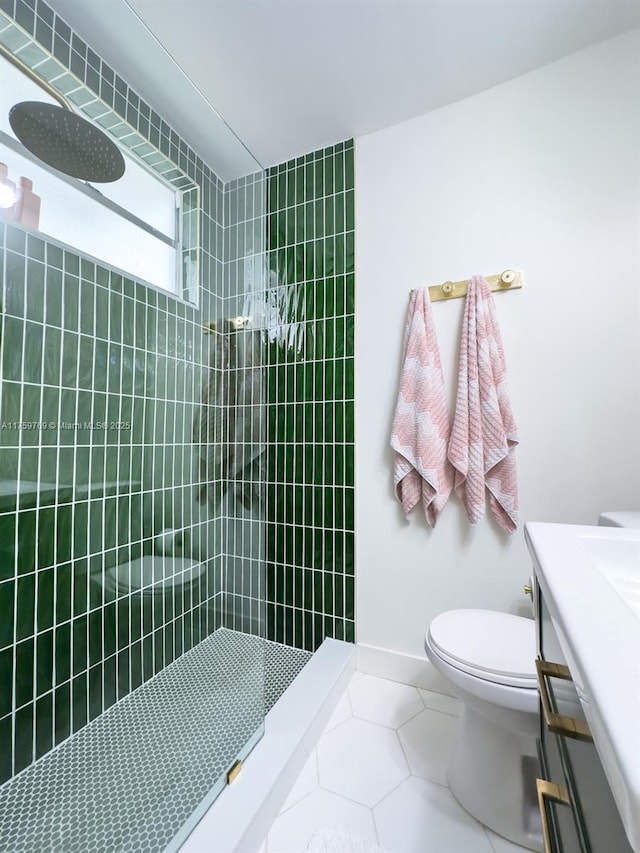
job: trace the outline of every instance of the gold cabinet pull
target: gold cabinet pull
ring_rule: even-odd
[[[582,720],[556,713],[552,708],[545,677],[551,677],[573,681],[568,667],[562,664],[548,662],[539,658],[535,661],[538,685],[546,724],[550,731],[573,739],[593,741],[588,725]]]
[[[568,795],[565,789],[555,784],[542,779],[536,779],[536,785],[538,804],[541,818],[544,848],[544,853],[554,853],[552,848],[546,809],[545,802],[547,800],[564,805],[569,805],[569,800]]]

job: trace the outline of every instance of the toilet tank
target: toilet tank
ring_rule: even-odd
[[[598,525],[601,526],[640,529],[640,511],[619,511],[615,512],[607,512],[600,515],[598,521]]]

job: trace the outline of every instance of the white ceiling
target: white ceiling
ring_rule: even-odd
[[[272,165],[341,140],[375,131],[477,93],[595,43],[640,26],[639,0],[99,0],[48,0],[55,10],[177,129],[225,180],[256,169],[256,163],[230,131],[230,127],[263,167]]]

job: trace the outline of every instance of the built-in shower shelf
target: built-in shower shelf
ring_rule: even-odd
[[[75,486],[75,499],[80,500],[90,498],[106,497],[126,493],[132,493],[140,490],[142,482],[138,481],[121,480],[119,481],[99,481],[88,484],[83,484]]]
[[[56,850],[71,853],[134,851],[138,853],[158,853],[166,849],[204,799],[224,783],[226,771],[256,732],[269,710],[311,657],[310,653],[222,628],[0,788],[0,849],[18,853],[42,853]]]
[[[14,511],[16,507],[27,508],[67,503],[73,500],[83,500],[134,492],[140,489],[141,481],[100,481],[89,484],[81,484],[74,486],[69,484],[28,481],[0,480],[0,511]]]
[[[65,485],[45,482],[19,481],[12,480],[0,480],[0,511],[8,510],[13,512],[16,508],[16,504],[21,508],[26,508],[53,504],[57,501],[71,500],[73,495],[73,487]]]

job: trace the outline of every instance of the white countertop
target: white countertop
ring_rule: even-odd
[[[526,523],[525,537],[535,564],[537,576],[571,672],[600,757],[632,849],[640,853],[640,530],[547,523]]]

